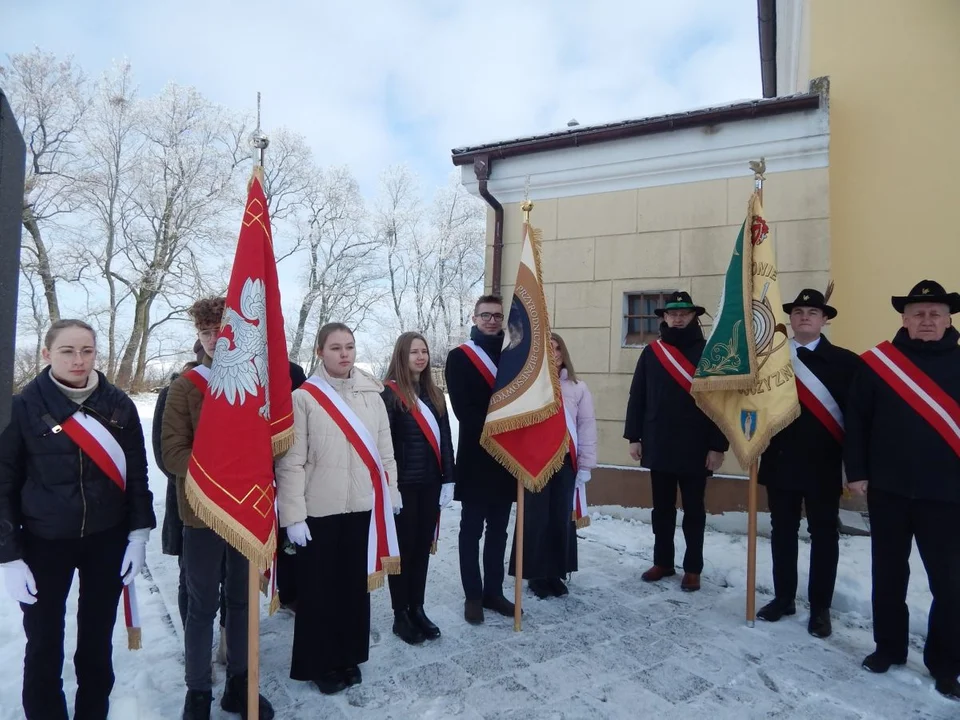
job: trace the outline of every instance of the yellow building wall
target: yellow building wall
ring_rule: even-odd
[[[641,349],[621,346],[624,293],[660,290],[685,290],[712,315],[718,305],[723,276],[753,188],[752,176],[743,177],[535,201],[530,222],[543,232],[542,269],[552,327],[566,339],[576,369],[594,394],[598,423],[600,464],[632,465],[622,431],[630,383]],[[828,170],[822,169],[767,174],[763,201],[777,253],[782,296],[790,301],[805,287],[825,289],[829,276],[830,248]],[[516,203],[504,207],[504,244],[501,292],[509,305],[519,261],[522,221],[520,205]],[[486,288],[491,288],[493,212],[488,213]],[[722,472],[743,474],[732,453],[728,453]],[[705,330],[708,334],[710,318],[704,315]]]
[[[933,278],[953,290],[960,290],[960,0],[811,0],[810,75],[830,77],[830,142],[831,270],[837,286],[833,300],[839,311],[832,339],[858,352],[892,336],[901,321],[890,305],[890,295],[906,293],[919,279]]]

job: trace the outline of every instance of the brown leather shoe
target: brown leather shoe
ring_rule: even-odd
[[[700,582],[700,575],[692,573],[684,573],[681,583],[681,590],[689,592],[699,591],[701,587]]]
[[[641,575],[641,579],[646,582],[656,582],[666,577],[673,577],[676,573],[674,568],[665,568],[660,566],[654,565]]]

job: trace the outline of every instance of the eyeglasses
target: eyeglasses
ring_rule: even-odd
[[[498,313],[483,312],[478,315],[484,322],[488,322],[492,320],[496,320],[498,322],[502,322],[504,318],[504,314]]]
[[[87,348],[77,350],[66,348],[62,348],[57,350],[56,349],[56,354],[60,357],[65,359],[74,357],[78,357],[84,360],[88,360],[94,358],[96,354],[95,349]]]

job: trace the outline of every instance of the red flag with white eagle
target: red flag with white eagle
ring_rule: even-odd
[[[276,549],[274,457],[290,448],[293,441],[293,417],[290,374],[276,266],[267,204],[262,183],[262,169],[257,167],[251,179],[219,333],[186,480],[186,497],[199,518],[263,571],[270,566]]]

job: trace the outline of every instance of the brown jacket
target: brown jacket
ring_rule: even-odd
[[[181,375],[170,385],[163,414],[161,437],[162,462],[166,471],[176,476],[176,483],[179,514],[184,525],[195,528],[207,527],[197,516],[187,501],[185,493],[185,480],[192,451],[194,435],[199,422],[204,394],[185,376]],[[204,357],[204,364],[209,367],[211,363],[210,358]]]

